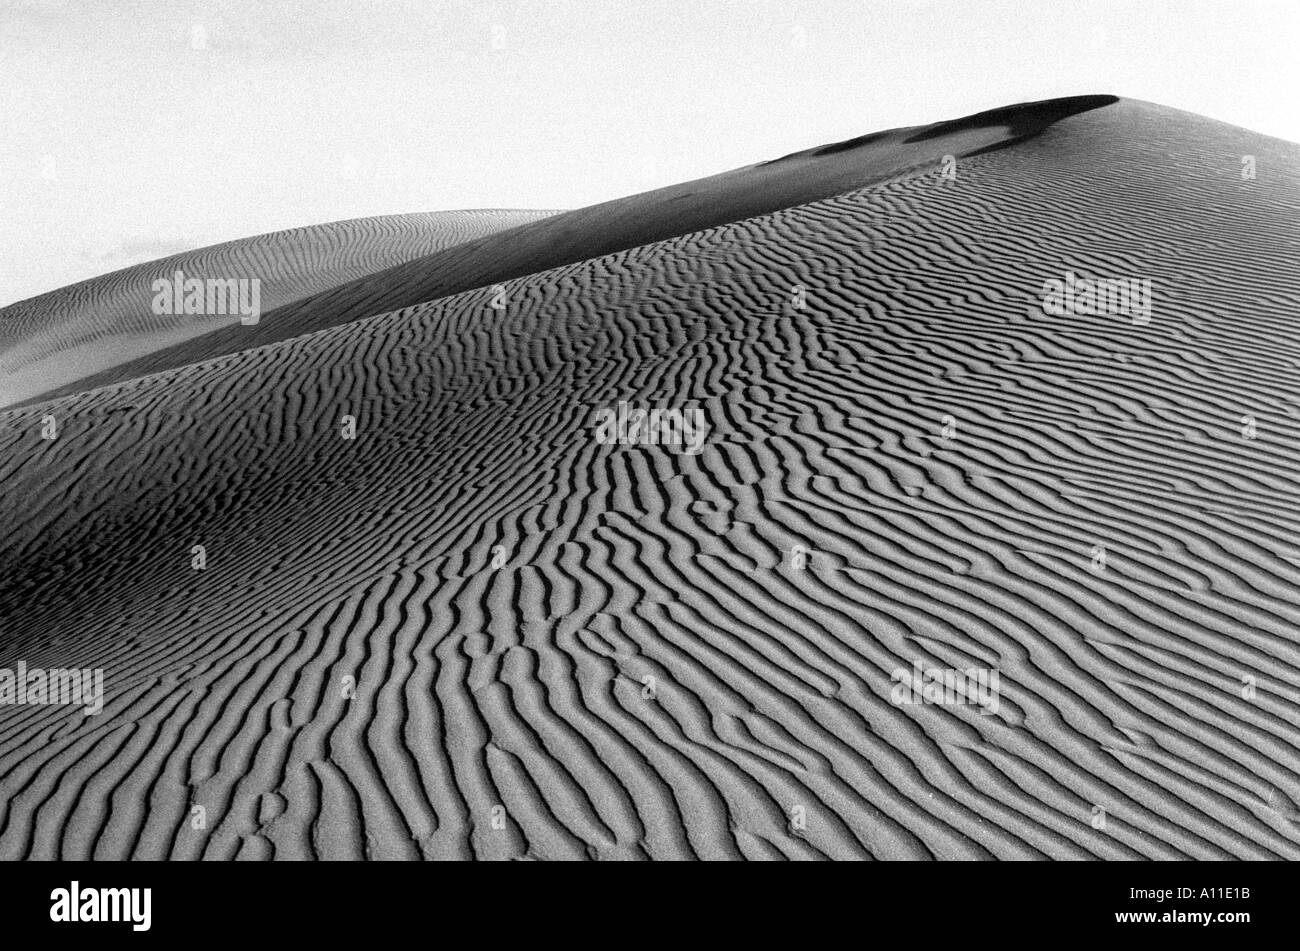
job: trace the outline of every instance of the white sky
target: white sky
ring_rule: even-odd
[[[1018,101],[1091,93],[1115,93],[1174,106],[1300,142],[1300,111],[1296,107],[1300,6],[1295,0],[890,0],[275,0],[0,0],[0,305],[123,266],[189,248],[288,227],[366,215],[477,207],[570,208],[701,176],[884,128],[938,121]]]

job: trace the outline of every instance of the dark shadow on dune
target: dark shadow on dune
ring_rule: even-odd
[[[808,150],[803,150],[785,155],[777,158],[757,163],[755,167],[763,167],[779,164],[791,159],[802,157],[818,157],[845,152],[887,138],[899,130],[892,129],[867,134]]]
[[[1074,115],[1116,103],[1120,100],[1114,95],[1088,95],[1017,104],[990,110],[960,119],[943,122],[928,126],[906,139],[905,143],[915,143],[962,132],[997,126],[1007,126],[1014,141],[1020,141],[1040,133],[1056,122]]]
[[[816,156],[822,156],[840,153],[846,151],[875,142],[889,135],[888,131],[883,131],[859,136],[848,140],[823,146],[814,150],[812,154]]]
[[[1017,104],[998,108],[961,118],[922,127],[901,142],[912,144],[966,131],[1007,126],[1012,135],[1007,142],[985,147],[964,157],[997,150],[1023,141],[1040,133],[1061,119],[1118,102],[1118,97],[1111,95],[1087,95]],[[770,166],[801,157],[819,157],[842,153],[877,142],[907,128],[875,132],[813,149],[796,152],[774,159],[758,163],[756,167]]]
[[[1013,137],[1001,142],[997,142],[983,147],[966,152],[961,153],[961,158],[969,158],[994,152],[1011,147],[1015,146],[1033,138],[1037,133]]]

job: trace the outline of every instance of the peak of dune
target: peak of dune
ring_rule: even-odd
[[[941,122],[928,126],[908,137],[907,142],[918,142],[978,129],[1006,128],[1016,140],[1040,133],[1053,124],[1071,116],[1113,104],[1119,101],[1117,96],[1103,94],[1066,97],[1034,102],[1014,104],[977,113],[960,119]]]
[[[911,177],[940,177],[945,163],[967,162],[998,151],[1061,135],[1075,151],[1106,150],[1106,142],[1092,139],[1094,132],[1127,142],[1144,133],[1138,126],[1164,123],[1190,137],[1226,124],[1107,93],[1011,104],[955,119],[870,133],[699,179],[562,213],[445,213],[431,240],[426,219],[399,227],[395,236],[355,221],[332,226],[330,248],[365,246],[365,263],[330,264],[300,250],[291,257],[303,271],[279,282],[256,326],[244,326],[237,319],[159,322],[149,316],[143,278],[160,271],[157,261],[0,310],[0,407],[102,386],[258,346],[589,259]],[[279,272],[274,250],[251,255],[236,242],[206,256],[209,267],[249,277]],[[409,238],[412,227],[428,245],[422,253]],[[446,223],[452,216],[478,214],[471,222],[459,217],[449,230]],[[199,251],[167,260],[194,260]]]
[[[1087,95],[1015,104],[978,113],[958,119],[943,121],[924,126],[906,127],[871,133],[851,139],[798,152],[758,164],[765,166],[801,159],[813,159],[874,146],[878,149],[887,143],[896,146],[903,143],[907,145],[943,139],[953,146],[986,147],[997,142],[1004,144],[1039,134],[1056,122],[1074,115],[1118,102],[1118,97],[1110,95]],[[993,141],[977,144],[963,141],[959,137],[964,133],[989,133]],[[929,150],[918,151],[912,154],[929,154]]]
[[[897,176],[929,170],[949,154],[960,158],[982,149],[1000,147],[1039,132],[1063,118],[1113,102],[1115,97],[1093,96],[1020,104],[948,122],[879,132],[692,181],[564,213],[446,213],[434,219],[419,215],[342,222],[233,242],[137,266],[0,309],[0,407],[102,385],[284,339],[454,293],[825,198]],[[241,325],[237,319],[161,320],[150,313],[150,281],[175,271],[261,279],[271,287],[262,304],[267,316],[255,326]]]

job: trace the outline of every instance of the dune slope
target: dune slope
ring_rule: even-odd
[[[153,281],[181,272],[186,278],[258,279],[261,311],[272,310],[390,267],[481,236],[544,218],[553,212],[493,210],[409,214],[357,219],[280,231],[184,252],[84,281],[0,309],[0,406],[14,405],[54,393],[93,388],[98,380],[127,379],[139,374],[123,369],[146,356],[239,323],[239,315],[155,314]],[[200,352],[211,357],[231,350],[207,344]]]
[[[945,160],[997,149],[1035,136],[1062,118],[1113,103],[1113,96],[1084,96],[1007,107],[955,121],[886,131],[798,153],[702,179],[543,218],[510,230],[456,243],[346,283],[332,282],[328,289],[273,310],[254,327],[231,322],[199,337],[190,337],[58,387],[41,391],[46,398],[104,385],[262,345],[472,289],[820,199],[929,168]]]
[[[1151,104],[1122,100],[1064,116],[1030,134],[1007,114],[963,149],[954,173],[922,161],[850,188],[598,254],[440,294],[440,276],[413,277],[425,298],[367,318],[320,297],[322,329],[1,413],[0,665],[103,667],[107,703],[95,717],[64,706],[0,706],[0,858],[1300,858],[1300,585],[1297,222],[1300,147]],[[701,408],[709,426],[702,451],[600,442],[596,414],[619,404]],[[1043,286],[1067,274],[1152,281],[1149,320],[1045,308]],[[895,673],[914,667],[997,670],[997,706],[894,702]],[[871,166],[878,142],[868,137],[835,153]]]

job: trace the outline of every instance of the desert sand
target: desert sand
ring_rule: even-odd
[[[150,354],[239,322],[239,316],[162,314],[155,313],[153,281],[180,273],[191,278],[245,276],[259,279],[261,310],[271,310],[445,248],[553,214],[542,211],[473,210],[410,214],[349,220],[276,232],[176,254],[79,283],[0,309],[0,407],[17,404],[62,388],[71,392],[95,386],[97,379],[130,379],[131,371],[118,369]],[[210,357],[228,351],[209,345],[200,352]]]
[[[150,264],[0,309],[0,663],[104,669],[104,709],[0,704],[0,859],[675,859],[1300,858],[1300,339],[1300,146],[1150,103],[1099,96],[1010,107],[962,120],[876,134],[579,211],[335,228],[209,254],[211,266],[283,282],[257,326],[168,327],[139,315]],[[596,439],[596,414],[619,404],[701,409],[709,427],[701,452]],[[998,671],[1001,696],[994,707],[895,702],[893,673],[915,666]],[[1051,313],[1043,286],[1066,275],[1150,281],[1150,314]]]

